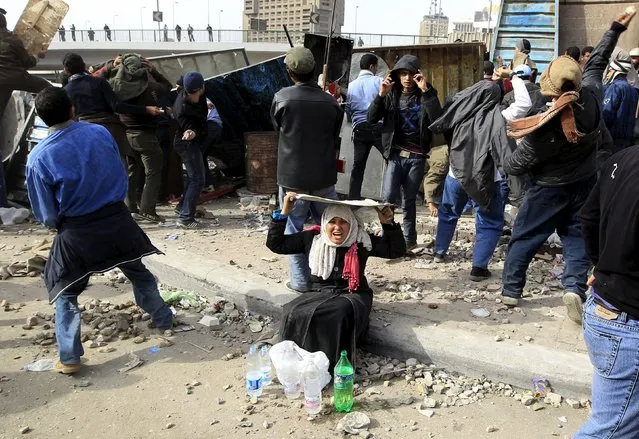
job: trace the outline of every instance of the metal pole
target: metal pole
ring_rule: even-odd
[[[355,19],[355,34],[357,34],[358,15],[358,12],[359,6],[356,6]]]
[[[489,6],[488,19],[488,31],[489,35],[491,33],[491,29],[492,13],[493,2],[494,1],[490,0]]]
[[[323,90],[326,90],[328,66],[330,55],[330,49],[333,36],[334,18],[335,20],[336,4],[337,0],[333,0],[333,6],[330,24],[330,26],[325,53],[325,60],[323,68],[323,75],[322,82],[321,86]]]
[[[161,40],[161,22],[158,21],[158,35],[160,42]],[[156,11],[160,11],[160,9],[159,0],[156,0]]]

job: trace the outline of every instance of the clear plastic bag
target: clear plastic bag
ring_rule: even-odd
[[[322,388],[326,387],[331,381],[331,375],[329,372],[329,360],[325,353],[320,352],[311,353],[301,348],[294,341],[283,341],[273,346],[269,352],[272,362],[275,368],[278,379],[281,383],[280,371],[287,369],[288,363],[287,358],[287,353],[292,349],[301,357],[301,361],[296,362],[296,366],[301,376],[301,373],[306,359],[312,360],[320,372],[321,376],[321,382]]]

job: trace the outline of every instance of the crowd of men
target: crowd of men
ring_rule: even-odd
[[[519,206],[502,275],[501,302],[512,307],[520,305],[529,263],[554,231],[562,239],[565,268],[562,281],[568,318],[583,325],[586,343],[596,372],[593,379],[593,414],[576,437],[633,437],[639,417],[639,389],[634,385],[637,372],[639,305],[635,241],[638,200],[635,188],[639,150],[634,145],[637,115],[639,48],[628,52],[616,46],[620,36],[630,25],[635,12],[621,13],[595,47],[569,48],[539,76],[530,41],[521,38],[509,66],[484,63],[483,79],[444,101],[422,71],[419,58],[408,54],[400,58],[386,77],[378,76],[379,59],[371,53],[361,57],[359,77],[349,85],[344,106],[317,84],[315,58],[310,50],[295,46],[284,59],[292,84],[276,93],[270,110],[275,129],[279,132],[277,177],[281,203],[293,192],[335,199],[343,115],[353,124],[354,156],[348,197],[360,199],[367,160],[374,147],[386,161],[382,195],[384,202],[402,207],[404,240],[408,253],[418,246],[416,224],[418,197],[423,184],[429,214],[439,218],[433,260],[444,264],[459,217],[468,208],[475,210],[476,238],[470,280],[480,282],[493,276],[488,267],[503,230],[506,203]],[[173,148],[182,160],[187,176],[182,197],[176,209],[178,227],[193,229],[201,226],[195,218],[198,199],[207,182],[207,156],[213,139],[219,139],[223,120],[206,98],[203,75],[190,71],[173,85],[144,58],[134,54],[120,55],[96,68],[89,68],[77,53],[64,58],[64,88],[56,88],[26,72],[37,62],[6,27],[5,11],[0,11],[0,73],[5,80],[0,85],[0,99],[15,89],[37,92],[36,111],[52,132],[29,156],[26,176],[33,213],[43,224],[58,230],[45,273],[48,292],[57,309],[56,330],[61,355],[56,370],[71,374],[80,368],[81,349],[77,297],[86,287],[90,274],[119,266],[133,283],[137,302],[152,316],[153,324],[166,331],[173,325],[170,312],[159,298],[156,281],[139,260],[157,251],[135,221],[164,222],[156,211],[167,158],[167,125],[175,124]],[[309,218],[319,224],[326,204],[299,200],[286,213],[286,236],[301,232]],[[303,293],[312,289],[308,254],[291,255],[289,289]],[[440,148],[432,148],[436,139],[443,139]]]
[[[409,54],[400,58],[386,78],[378,76],[378,59],[373,53],[361,57],[359,77],[348,86],[345,113],[353,125],[354,158],[350,181],[349,198],[360,199],[365,168],[371,149],[376,148],[386,161],[382,196],[385,202],[402,206],[404,240],[409,251],[417,246],[416,201],[422,183],[430,213],[439,218],[433,260],[443,264],[459,217],[468,206],[475,209],[476,237],[470,280],[481,281],[493,276],[487,268],[503,230],[505,203],[519,206],[503,271],[502,303],[514,307],[520,304],[529,265],[540,248],[555,231],[562,240],[565,268],[562,280],[567,316],[576,323],[583,323],[586,342],[596,371],[593,381],[593,414],[576,437],[634,437],[639,411],[639,391],[634,384],[637,373],[639,303],[635,241],[638,198],[634,190],[639,149],[633,147],[639,84],[631,80],[639,63],[639,48],[628,53],[616,47],[620,34],[626,30],[635,14],[627,11],[620,15],[595,47],[571,48],[549,65],[539,78],[530,41],[518,40],[514,59],[507,68],[485,62],[484,79],[441,104],[437,93],[420,69],[420,59]],[[278,156],[278,179],[281,199],[291,192],[334,198],[343,114],[337,101],[314,82],[315,63],[310,50],[294,47],[284,59],[295,85],[277,92],[272,109],[273,120],[280,133]],[[309,216],[318,224],[326,205],[299,200],[287,214],[286,235],[299,234]],[[289,289],[305,293],[312,287],[307,254],[291,255]],[[431,155],[434,136],[441,134],[448,146],[448,166],[441,166],[442,158]]]

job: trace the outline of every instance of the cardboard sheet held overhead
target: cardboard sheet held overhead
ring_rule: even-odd
[[[63,0],[29,0],[13,31],[15,35],[21,39],[28,53],[35,56],[42,50],[48,48],[53,38],[56,34],[70,7]]]
[[[300,200],[323,203],[330,204],[341,205],[345,205],[353,207],[362,207],[379,208],[389,206],[393,206],[388,203],[383,203],[373,200],[369,199],[359,200],[336,200],[330,199],[309,195],[301,194],[297,194],[296,199]]]

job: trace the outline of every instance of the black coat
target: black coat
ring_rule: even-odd
[[[434,133],[451,134],[449,158],[450,165],[454,174],[470,198],[484,208],[489,208],[494,192],[495,165],[501,170],[502,159],[507,155],[510,148],[506,133],[506,124],[501,112],[502,91],[499,84],[488,81],[481,81],[458,93],[439,119],[429,127]]]
[[[383,237],[371,236],[372,249],[369,251],[360,244],[358,248],[360,288],[351,294],[348,290],[348,282],[342,276],[347,248],[338,248],[333,274],[326,280],[316,277],[312,278],[312,292],[302,294],[284,306],[280,334],[280,340],[291,340],[310,352],[322,351],[329,357],[331,370],[339,360],[340,350],[348,350],[351,361],[355,363],[355,351],[357,342],[366,332],[373,299],[372,291],[366,281],[365,272],[367,260],[371,256],[391,259],[402,257],[406,250],[405,242],[399,225],[384,225]],[[278,254],[309,254],[313,239],[319,232],[315,231],[306,231],[290,235],[285,235],[286,220],[272,220],[267,239],[267,248]]]
[[[371,104],[368,111],[368,122],[373,124],[383,119],[382,137],[383,155],[387,160],[390,155],[393,144],[396,131],[401,130],[401,123],[399,109],[399,104],[402,92],[400,88],[396,86],[389,94],[384,97],[378,95]],[[441,105],[438,99],[437,90],[431,87],[424,93],[419,90],[421,104],[420,115],[420,145],[425,156],[430,150],[433,136],[432,132],[428,129],[429,125],[441,115]]]
[[[311,191],[327,188],[334,185],[337,180],[336,158],[340,147],[340,134],[344,113],[333,97],[321,89],[317,84],[309,82],[299,84],[284,88],[275,94],[272,104],[271,115],[275,129],[279,132],[278,153],[277,181],[280,186],[301,191]]]
[[[573,107],[577,129],[586,136],[577,144],[568,142],[562,130],[560,117],[556,117],[551,121],[523,139],[515,151],[504,164],[504,169],[508,175],[522,175],[530,173],[536,184],[540,186],[553,187],[563,186],[585,180],[596,174],[598,166],[597,157],[607,154],[601,149],[611,147],[603,141],[609,136],[603,131],[602,114],[603,88],[602,77],[620,35],[626,28],[615,22],[611,29],[606,32],[592,54],[585,67],[580,98]]]
[[[132,218],[130,212],[124,203],[120,202],[106,206],[95,212],[79,217],[62,217],[45,267],[44,276],[50,303],[54,303],[61,293],[65,293],[79,295],[84,289],[91,274],[109,271],[123,264],[133,262],[153,254],[161,254]]]

